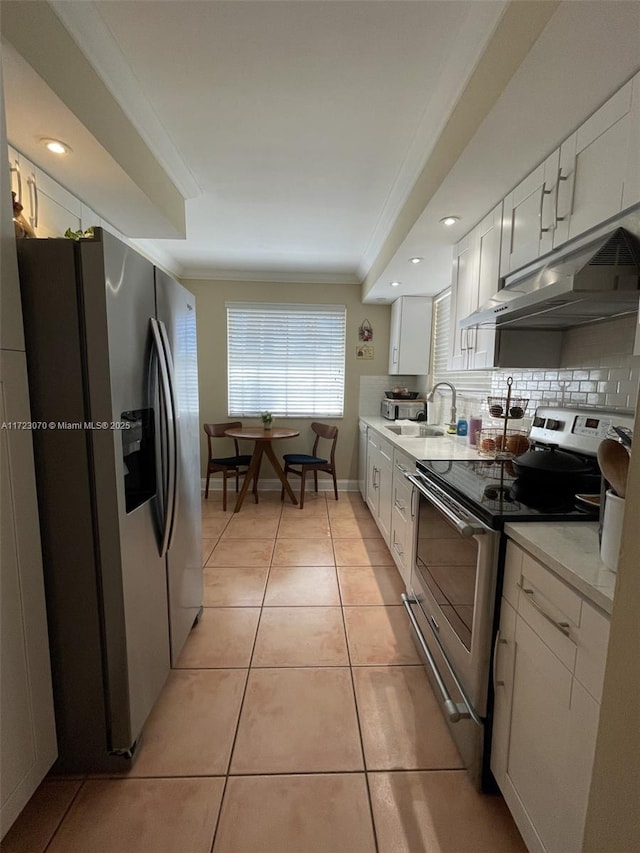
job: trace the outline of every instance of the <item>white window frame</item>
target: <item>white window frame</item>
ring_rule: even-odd
[[[344,412],[346,334],[346,306],[330,304],[227,302],[227,374],[228,416],[252,417],[269,410],[276,417],[343,418]]]
[[[451,288],[447,288],[436,296],[433,301],[433,311],[430,365],[432,386],[440,381],[447,381],[453,384],[459,392],[468,392],[473,395],[484,395],[491,394],[492,370],[476,370],[454,371],[449,370],[451,323],[450,307],[451,303]]]

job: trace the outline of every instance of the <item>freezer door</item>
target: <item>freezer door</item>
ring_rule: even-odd
[[[167,678],[170,664],[167,589],[164,560],[159,555],[154,499],[158,480],[155,470],[155,432],[158,420],[149,383],[151,344],[149,320],[155,314],[154,265],[108,233],[102,231],[102,242],[90,241],[80,243],[86,335],[87,381],[91,421],[109,423],[109,428],[89,431],[94,472],[97,535],[103,604],[110,749],[126,751],[136,739]]]
[[[157,318],[165,326],[172,356],[175,387],[173,395],[177,420],[177,465],[176,480],[177,490],[170,545],[167,555],[171,648],[171,662],[175,665],[189,633],[200,612],[202,600],[200,453],[199,430],[199,408],[195,297],[167,274],[156,268],[155,273],[156,288]]]

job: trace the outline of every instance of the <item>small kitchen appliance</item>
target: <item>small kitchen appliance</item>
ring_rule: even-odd
[[[414,420],[412,421],[426,420],[426,403],[424,399],[402,400],[384,398],[381,403],[381,414],[383,418],[390,420]]]
[[[520,473],[517,459],[427,460],[418,461],[415,474],[406,474],[416,491],[416,547],[408,593],[401,597],[433,687],[441,696],[444,716],[474,784],[481,789],[493,788],[489,765],[492,700],[490,672],[496,628],[494,614],[501,591],[506,541],[505,522],[598,521],[599,505],[576,499],[576,495],[599,495],[601,479],[596,450],[603,439],[617,436],[614,427],[626,429],[633,427],[633,412],[538,406],[530,432],[528,455],[539,455],[543,463]],[[575,460],[575,475],[559,474],[552,470],[556,457],[565,469],[567,456]]]

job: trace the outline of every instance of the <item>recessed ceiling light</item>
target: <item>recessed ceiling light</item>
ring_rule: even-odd
[[[409,259],[410,263],[414,264],[418,264],[424,260],[422,257],[413,257]]]
[[[399,281],[392,281],[390,283],[392,287],[396,287],[400,286],[401,282]]]
[[[56,154],[61,155],[69,153],[72,149],[65,143],[61,142],[60,140],[47,138],[41,140],[42,142],[49,151]]]
[[[451,226],[455,224],[461,218],[457,216],[448,216],[441,219],[440,222],[446,226]]]

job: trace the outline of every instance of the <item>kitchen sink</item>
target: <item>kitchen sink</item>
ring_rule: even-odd
[[[440,437],[444,435],[444,431],[436,427],[424,426],[420,427],[419,433],[416,433],[410,428],[405,427],[403,432],[403,426],[385,426],[385,428],[397,435],[404,435],[416,437]]]

